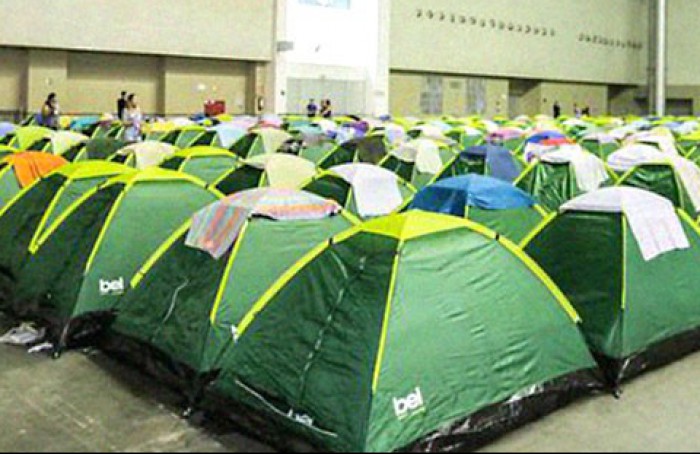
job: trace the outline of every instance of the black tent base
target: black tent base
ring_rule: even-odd
[[[700,328],[682,333],[653,345],[641,352],[623,359],[618,359],[599,354],[594,355],[604,373],[608,385],[616,394],[620,394],[622,384],[656,369],[662,368],[696,352],[700,351]]]
[[[486,408],[409,446],[397,449],[396,452],[469,452],[479,449],[512,431],[524,426],[558,410],[581,398],[591,395],[604,389],[599,371],[596,369],[579,371],[525,391],[520,395]],[[247,434],[274,448],[284,452],[327,452],[327,447],[315,446],[301,435],[271,415],[215,393],[207,393],[204,403],[205,409],[218,416],[228,419]]]
[[[98,347],[110,356],[122,362],[134,367],[151,376],[172,390],[183,395],[186,400],[184,415],[190,414],[202,399],[203,391],[217,376],[219,372],[212,372],[208,374],[202,374],[187,365],[173,360],[170,356],[146,343],[131,337],[125,336],[106,330],[99,340]]]

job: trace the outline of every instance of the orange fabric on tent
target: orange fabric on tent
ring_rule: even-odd
[[[14,167],[14,171],[18,181],[19,185],[23,188],[28,186],[37,180],[68,163],[64,158],[46,153],[36,152],[25,152],[23,153],[17,153],[6,157],[3,161]]]

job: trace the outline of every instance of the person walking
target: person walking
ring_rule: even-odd
[[[122,119],[124,127],[125,127],[124,140],[129,143],[134,143],[142,141],[142,131],[143,115],[138,103],[136,95],[132,93],[126,99],[127,104]]]
[[[127,109],[127,94],[126,90],[121,92],[121,97],[118,99],[117,104],[117,118],[122,119],[123,119],[125,110]]]
[[[59,121],[60,109],[56,93],[50,93],[41,109],[40,116],[40,125],[50,129],[57,130],[59,129]]]

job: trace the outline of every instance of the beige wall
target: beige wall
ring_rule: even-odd
[[[694,0],[669,0],[669,22],[668,69],[669,85],[677,86],[700,85],[700,36],[698,32],[698,18],[700,18],[700,1]]]
[[[609,92],[609,112],[613,115],[643,115],[647,109],[646,106],[638,101],[639,96],[642,90],[640,87],[610,87]]]
[[[68,82],[62,109],[67,112],[99,113],[116,111],[116,100],[122,90],[137,94],[142,109],[146,112],[162,112],[162,102],[159,95],[159,89],[161,74],[161,63],[160,58],[128,55],[84,53],[71,53],[68,58]]]
[[[269,60],[273,58],[274,43],[273,32],[274,0],[209,0],[205,2],[188,0],[129,0],[107,1],[82,0],[2,0],[3,25],[0,29],[0,43],[6,46],[13,46],[83,50],[93,50],[122,53],[159,54],[249,60]]]
[[[390,107],[392,114],[406,116],[417,116],[421,115],[421,102],[420,98],[423,82],[423,76],[414,74],[392,73],[390,76]]]
[[[201,111],[205,102],[210,99],[225,100],[229,113],[245,113],[250,106],[249,97],[249,92],[254,89],[250,64],[240,62],[216,61],[209,61],[193,59],[167,58],[165,63],[164,74],[164,79],[166,114],[186,114]]]
[[[470,105],[467,94],[469,81],[475,79],[484,84],[484,90],[483,97],[485,102],[483,114],[487,116],[508,115],[508,103],[509,81],[500,79],[488,79],[449,75],[440,75],[417,73],[392,72],[390,76],[390,107],[392,114],[402,116],[422,116],[426,114],[422,111],[421,98],[427,77],[434,76],[442,79],[442,105],[441,114],[456,116],[472,115],[476,113],[474,106]]]
[[[65,101],[65,95],[67,92],[67,53],[62,51],[29,50],[28,55],[28,63],[26,71],[27,77],[26,85],[27,89],[26,97],[27,107],[28,110],[34,112],[38,111],[46,99],[49,93],[54,92],[58,94],[60,98],[59,103],[62,105]]]
[[[22,96],[24,81],[24,74],[26,67],[27,55],[26,51],[11,49],[4,49],[0,48],[0,111],[11,111],[18,110],[22,104]]]
[[[603,115],[608,113],[608,87],[603,85],[569,84],[547,82],[541,85],[541,107],[539,111],[544,113],[548,113],[552,112],[554,102],[558,100],[562,107],[563,113],[567,115],[573,115],[575,103],[582,109],[587,106],[591,107],[593,115]]]
[[[71,51],[0,48],[0,58],[3,63],[0,67],[0,111],[37,112],[50,92],[58,93],[62,112],[69,114],[102,113],[116,111],[116,100],[122,90],[137,94],[143,110],[150,114],[190,114],[201,111],[207,99],[225,100],[230,113],[254,112],[256,96],[266,96],[269,65],[261,63],[207,59],[183,58]]]
[[[510,116],[509,105],[509,91],[510,83],[506,80],[490,79],[487,84],[487,103],[485,115],[486,116],[491,118],[497,116]]]
[[[646,42],[646,3],[642,0],[471,0],[394,0],[392,4],[391,66],[393,70],[480,75],[513,78],[532,78],[546,80],[633,84],[644,83],[647,48],[636,49],[582,42],[578,40],[581,33],[613,40]],[[549,30],[546,36],[506,30],[511,23],[515,27],[535,27]],[[485,21],[486,27],[469,24],[470,17]],[[496,28],[491,27],[490,21],[495,20]],[[466,24],[461,23],[462,15],[467,20]],[[434,19],[427,19],[431,10]],[[417,17],[418,11],[422,11],[422,17]],[[506,27],[500,30],[500,21]]]

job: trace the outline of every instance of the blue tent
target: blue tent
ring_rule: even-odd
[[[558,131],[542,131],[531,136],[527,139],[526,143],[538,144],[545,141],[549,140],[558,139],[566,139],[567,137],[566,135]]]
[[[494,145],[485,145],[481,146],[471,147],[460,154],[468,160],[476,158],[484,158],[488,170],[487,175],[510,183],[514,182],[519,176],[521,171],[515,158],[507,148]]]
[[[416,195],[410,207],[411,209],[415,209],[464,217],[467,207],[474,207],[489,210],[504,210],[530,208],[536,205],[535,199],[530,195],[516,187],[495,178],[476,175],[469,175],[442,180],[425,188]]]
[[[544,213],[529,194],[503,181],[493,178],[474,174],[442,180],[425,188],[417,194],[409,208],[466,218],[485,226],[515,242],[519,242],[526,238],[544,219]]]

